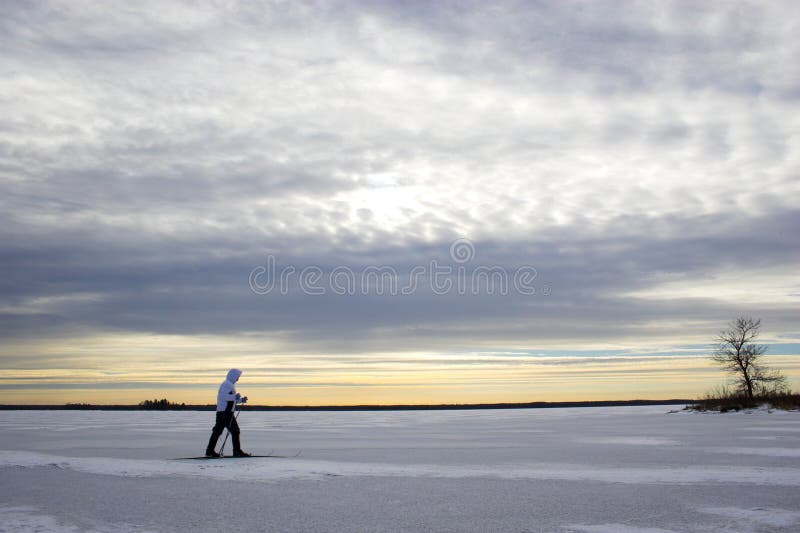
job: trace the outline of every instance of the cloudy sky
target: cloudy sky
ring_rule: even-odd
[[[5,2],[0,10],[0,403],[128,402],[156,396],[209,403],[227,367],[244,368],[241,387],[258,404],[397,403],[696,397],[726,379],[704,359],[715,334],[739,314],[761,317],[771,360],[800,388],[800,66],[800,19],[792,2],[457,2],[151,2]]]

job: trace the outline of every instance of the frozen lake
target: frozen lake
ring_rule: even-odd
[[[240,421],[245,451],[290,455],[302,449],[301,457],[211,461],[177,461],[171,459],[202,454],[213,424],[212,412],[0,411],[0,531],[377,531],[541,531],[564,532],[750,531],[800,531],[800,412],[690,413],[673,406],[521,410],[358,412],[243,412]]]

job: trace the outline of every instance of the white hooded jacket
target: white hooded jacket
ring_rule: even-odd
[[[217,411],[225,411],[227,407],[228,402],[232,401],[234,402],[238,401],[241,397],[236,391],[234,383],[238,380],[242,373],[242,371],[238,369],[229,370],[225,381],[219,387],[217,399]]]

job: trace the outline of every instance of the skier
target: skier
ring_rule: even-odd
[[[243,397],[237,392],[234,385],[240,378],[242,371],[238,369],[230,369],[227,374],[226,380],[220,385],[217,398],[216,421],[205,453],[206,457],[220,457],[220,454],[215,451],[217,440],[227,427],[232,437],[234,457],[247,457],[251,455],[242,451],[239,436],[240,432],[236,418],[233,414],[234,407],[237,402],[243,404],[247,402],[247,396]]]

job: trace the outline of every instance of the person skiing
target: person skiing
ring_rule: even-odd
[[[251,455],[241,450],[240,432],[234,412],[235,403],[247,403],[247,396],[243,397],[235,390],[235,384],[240,378],[242,371],[234,368],[228,371],[226,379],[219,387],[217,398],[216,421],[205,453],[206,457],[221,457],[215,450],[218,438],[227,427],[232,437],[234,457],[247,457]]]

